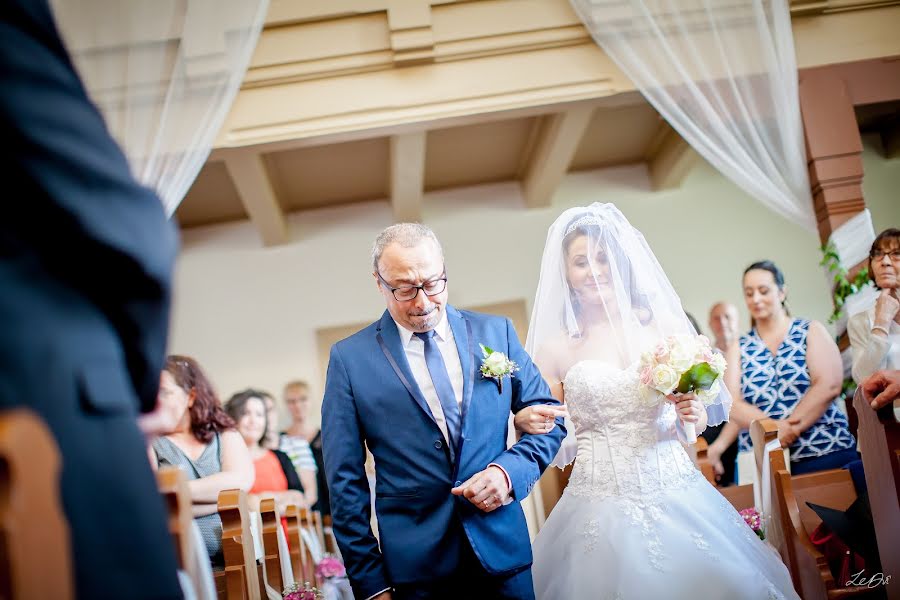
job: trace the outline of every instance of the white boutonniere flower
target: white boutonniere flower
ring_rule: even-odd
[[[483,358],[480,369],[482,377],[495,380],[498,387],[498,392],[502,394],[502,382],[504,377],[512,377],[515,371],[519,370],[519,366],[502,352],[498,352],[482,344],[479,344],[483,354]]]

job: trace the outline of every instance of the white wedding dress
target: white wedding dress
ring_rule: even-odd
[[[788,571],[775,550],[757,538],[733,507],[699,473],[676,436],[674,407],[670,404],[649,406],[641,401],[637,372],[594,360],[577,362],[566,375],[564,383],[566,401],[577,436],[577,457],[567,489],[535,539],[533,573],[537,600],[613,600],[670,599],[739,600],[796,599]]]

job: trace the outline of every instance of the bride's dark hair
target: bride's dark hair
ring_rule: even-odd
[[[566,227],[567,232],[563,238],[563,261],[567,259],[571,244],[579,237],[586,236],[603,242],[604,252],[608,254],[607,250],[609,245],[608,232],[597,223],[577,223],[593,213],[583,213],[570,220]],[[653,320],[653,313],[649,305],[646,295],[640,293],[634,274],[627,265],[623,265],[622,277],[629,283],[628,295],[631,301],[631,308],[640,321],[641,325],[646,325]],[[570,301],[580,328],[581,327],[582,315],[581,307],[577,297],[566,277]],[[567,272],[565,263],[562,272]]]

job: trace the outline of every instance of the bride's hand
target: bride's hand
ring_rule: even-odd
[[[515,429],[523,433],[532,434],[546,434],[553,430],[555,426],[555,419],[561,417],[565,418],[568,414],[565,408],[561,406],[551,405],[540,405],[535,405],[529,406],[516,413],[514,420]]]
[[[705,410],[703,405],[692,391],[684,394],[669,394],[666,398],[674,404],[678,416],[684,423],[699,423],[701,414]]]

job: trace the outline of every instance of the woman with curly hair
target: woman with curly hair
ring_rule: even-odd
[[[204,540],[214,568],[222,568],[224,564],[221,545],[222,524],[217,512],[218,495],[222,490],[238,488],[248,492],[254,481],[254,468],[248,450],[233,421],[223,409],[209,381],[195,360],[186,356],[173,355],[168,357],[161,375],[158,403],[174,425],[170,433],[156,439],[149,450],[151,462],[155,467],[169,465],[179,466],[186,474],[193,504],[193,513]]]

